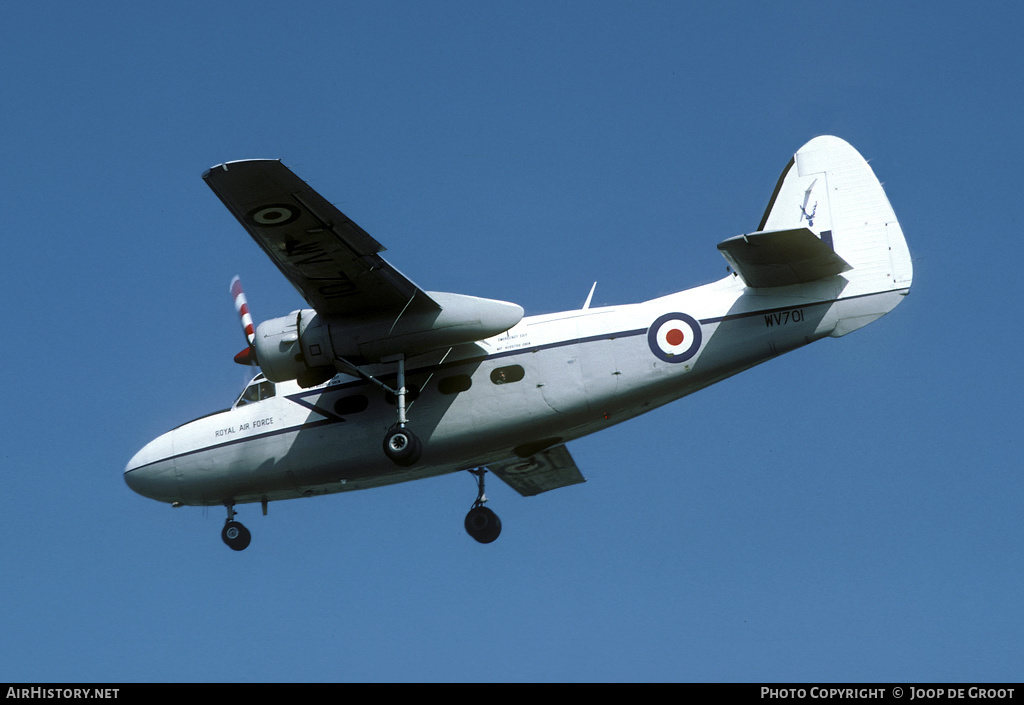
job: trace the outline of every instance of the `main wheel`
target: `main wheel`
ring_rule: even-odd
[[[228,521],[222,530],[222,539],[228,547],[236,551],[242,551],[251,543],[251,535],[249,531],[245,526],[238,522],[232,521]]]
[[[499,517],[489,508],[482,506],[477,506],[469,511],[464,522],[466,531],[472,538],[481,543],[490,543],[497,539],[501,531],[501,522]]]
[[[412,465],[419,460],[422,452],[422,445],[417,436],[406,428],[396,425],[391,428],[385,437],[383,447],[385,454],[396,464],[403,467]]]

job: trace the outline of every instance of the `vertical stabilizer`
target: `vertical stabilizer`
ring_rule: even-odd
[[[909,291],[913,275],[911,257],[899,223],[879,181],[866,161],[852,146],[837,137],[823,136],[813,139],[798,150],[782,175],[759,227],[759,231],[777,231],[807,228],[851,267],[840,275],[846,282],[837,305],[838,322],[831,334],[837,337],[863,326],[892,309]]]

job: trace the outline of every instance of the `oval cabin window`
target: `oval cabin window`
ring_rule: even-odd
[[[438,390],[443,394],[449,395],[466,391],[471,388],[472,381],[470,375],[460,374],[441,379],[438,383]]]
[[[344,397],[336,401],[334,407],[335,413],[342,416],[361,412],[367,409],[370,401],[366,395],[354,395]]]
[[[493,383],[497,385],[512,383],[520,381],[524,378],[525,374],[524,368],[519,365],[512,365],[494,369],[490,374],[490,378]]]

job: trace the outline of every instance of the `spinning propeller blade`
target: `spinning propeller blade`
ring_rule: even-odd
[[[231,280],[230,291],[234,300],[235,308],[240,318],[242,326],[248,345],[246,349],[235,355],[234,360],[237,364],[248,365],[258,365],[254,346],[255,332],[252,318],[250,314],[246,298],[239,279],[237,275]]]

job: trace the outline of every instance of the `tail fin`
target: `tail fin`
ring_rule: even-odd
[[[814,252],[824,277],[837,275],[845,280],[836,311],[838,322],[831,335],[838,337],[869,323],[895,307],[909,291],[913,275],[911,258],[900,226],[880,183],[863,157],[845,141],[833,136],[822,136],[813,139],[799,149],[782,174],[760,224],[759,233],[777,240],[782,231],[812,233],[834,253],[832,265],[821,252]]]

